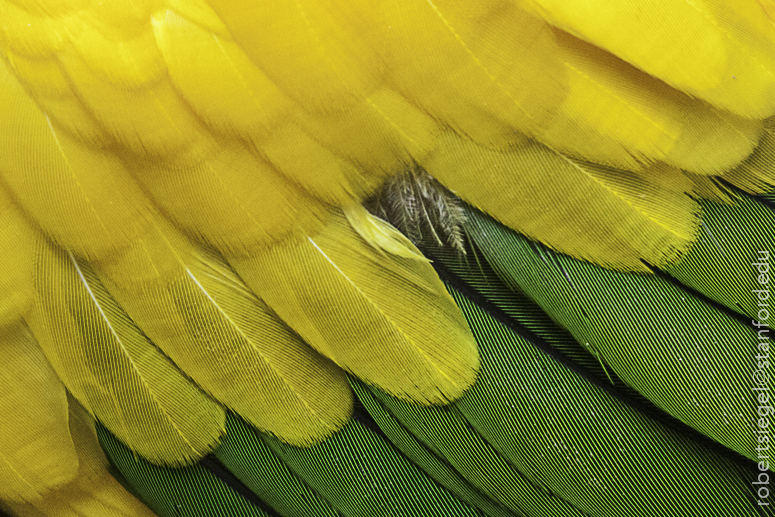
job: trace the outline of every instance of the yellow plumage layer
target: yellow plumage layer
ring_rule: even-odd
[[[5,505],[0,501],[0,507],[20,517],[37,517],[46,516],[69,517],[99,516],[126,517],[153,517],[155,514],[121,486],[117,480],[110,475],[108,461],[99,445],[93,420],[85,410],[72,398],[68,396],[69,404],[69,425],[65,421],[65,430],[72,438],[77,454],[78,462],[77,473],[71,481],[62,485],[39,500],[27,503],[9,502]]]
[[[614,257],[625,257],[633,263],[631,270],[649,271],[644,265],[634,263],[641,258],[651,263],[675,259],[690,242],[696,230],[698,205],[679,188],[672,188],[671,178],[681,173],[663,164],[636,173],[614,169],[570,158],[527,138],[507,152],[487,149],[449,133],[426,164],[427,171],[456,191],[467,194],[466,199],[476,206],[483,207],[496,218],[511,226],[518,226],[526,236],[539,240],[544,240],[559,251],[610,267],[617,267]],[[589,246],[590,233],[606,235],[606,240],[595,246]],[[616,224],[608,226],[603,222],[610,218],[616,220]],[[514,171],[514,174],[496,174],[503,170]],[[519,196],[526,196],[531,202],[521,202]]]
[[[36,257],[37,271],[36,291],[38,302],[28,321],[44,352],[59,376],[74,396],[91,412],[98,415],[116,435],[146,457],[160,463],[177,463],[199,457],[212,449],[225,428],[224,410],[187,380],[171,361],[156,348],[110,296],[93,271],[70,254],[54,249],[47,243],[40,243]]]
[[[232,262],[238,272],[255,292],[311,345],[346,370],[398,397],[424,403],[441,403],[458,397],[474,381],[478,365],[476,350],[470,331],[440,281],[418,250],[395,230],[365,213],[359,206],[352,209],[359,226],[369,224],[384,225],[384,232],[355,231],[343,214],[334,214],[323,232],[278,246],[248,259],[237,259]],[[425,321],[438,322],[432,326],[426,326]],[[351,314],[359,314],[359,319],[351,319]]]
[[[75,477],[79,467],[78,458],[68,428],[68,410],[67,397],[64,387],[47,361],[31,333],[22,323],[4,329],[1,333],[3,362],[0,366],[0,414],[6,415],[0,429],[0,494],[0,500],[38,502],[51,489],[70,481]]]
[[[479,363],[471,335],[431,268],[410,243],[359,207],[391,175],[422,166],[459,196],[534,239],[566,253],[621,270],[644,270],[643,261],[660,267],[678,260],[696,238],[700,205],[686,195],[726,199],[714,177],[755,192],[775,183],[770,164],[775,103],[775,26],[757,1],[744,0],[734,15],[714,0],[609,2],[525,0],[352,1],[265,2],[185,0],[59,1],[0,0],[0,265],[10,273],[0,278],[0,326],[11,343],[29,327],[53,370],[82,405],[134,449],[155,462],[177,464],[192,460],[214,448],[223,427],[223,408],[235,410],[255,426],[297,446],[316,442],[345,424],[352,402],[344,370],[399,397],[423,403],[440,403],[459,396],[474,382]],[[42,446],[62,436],[40,434]],[[65,460],[60,482],[73,474]]]
[[[775,105],[775,89],[772,82],[775,57],[771,51],[775,33],[760,4],[755,0],[742,0],[735,3],[734,16],[726,3],[715,0],[661,0],[588,2],[583,0],[523,0],[524,4],[535,10],[549,22],[616,55],[676,88],[745,117],[762,118],[771,115]],[[632,40],[638,40],[640,45],[631,45]]]

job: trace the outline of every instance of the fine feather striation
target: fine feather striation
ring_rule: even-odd
[[[264,434],[256,432],[239,419],[229,415],[227,419],[227,434],[214,457],[208,457],[202,464],[175,469],[158,467],[132,457],[131,452],[104,429],[98,429],[101,441],[111,459],[159,517],[175,517],[182,508],[190,515],[203,516],[223,513],[242,516],[305,517],[312,515],[324,517],[355,517],[370,515],[475,517],[481,514],[438,485],[396,450],[379,433],[356,420],[350,421],[343,431],[309,448],[297,448],[286,445]]]
[[[107,515],[118,517],[153,517],[153,513],[109,474],[108,460],[100,447],[95,429],[95,422],[80,404],[68,395],[67,400],[69,404],[69,432],[73,438],[78,459],[77,475],[72,481],[47,494],[40,500],[28,503],[7,503],[7,508],[20,517],[39,517],[46,516],[69,517],[99,517]]]
[[[21,502],[37,502],[51,490],[55,490],[75,477],[79,467],[78,457],[68,427],[68,404],[65,390],[28,328],[22,322],[3,328],[0,338],[0,348],[3,360],[0,369],[0,414],[5,415],[0,425],[0,500]]]
[[[717,2],[644,2],[645,25],[630,2],[586,17],[584,31],[571,23],[585,6],[577,2],[481,2],[472,7],[455,2],[355,2],[345,6],[326,0],[286,4],[225,1],[212,8],[202,1],[50,4],[0,0],[0,171],[3,187],[31,220],[62,249],[43,252],[36,265],[25,241],[0,228],[23,246],[4,248],[2,260],[18,273],[0,279],[11,294],[0,301],[0,324],[7,327],[25,315],[53,365],[73,392],[124,440],[158,462],[181,463],[209,451],[219,433],[221,409],[179,373],[176,366],[257,426],[293,443],[310,444],[344,424],[352,397],[332,362],[307,349],[295,332],[342,367],[404,399],[436,404],[458,396],[473,382],[479,364],[469,331],[426,263],[388,227],[342,206],[356,206],[389,175],[421,164],[461,196],[530,237],[560,251],[610,267],[647,272],[644,259],[729,307],[739,307],[742,290],[727,292],[735,274],[701,275],[697,267],[723,268],[725,254],[769,243],[742,235],[743,245],[729,235],[716,247],[695,216],[715,208],[684,196],[726,198],[709,175],[718,175],[735,186],[758,192],[772,184],[770,152],[772,103],[772,24],[747,0],[735,16]],[[750,456],[739,414],[749,411],[699,385],[706,370],[690,368],[691,386],[700,401],[672,400],[666,380],[653,385],[635,371],[639,349],[620,356],[621,344],[598,345],[598,328],[587,341],[608,365],[691,424]],[[149,410],[177,447],[167,457],[129,428],[135,392],[173,392],[158,400],[167,409],[182,391],[201,403],[209,433],[192,450],[151,400]],[[751,341],[724,318],[719,335],[729,333],[741,348]],[[649,24],[668,32],[684,18],[687,34],[643,34]],[[159,375],[147,384],[132,369],[141,362]],[[754,225],[770,220],[752,210],[736,214]],[[98,405],[85,389],[93,381],[104,391]],[[563,321],[579,337],[586,337],[583,321]],[[231,386],[228,377],[248,368],[263,380],[247,375]],[[639,323],[631,313],[615,339],[627,342],[621,331]],[[187,233],[168,246],[158,234]],[[715,379],[741,390],[741,377]],[[744,165],[730,171],[761,139],[761,143]],[[327,398],[312,401],[311,394],[325,385]],[[255,405],[243,396],[247,391],[266,400]],[[670,290],[658,282],[652,301]],[[289,300],[285,291],[291,284],[301,295]],[[263,303],[230,269],[236,268]],[[678,357],[702,362],[703,354]],[[679,303],[677,289],[665,303]],[[654,362],[663,353],[647,348]],[[581,305],[594,306],[595,293]]]
[[[114,10],[83,4],[59,12],[2,1],[3,103],[9,114],[0,128],[11,148],[31,151],[4,155],[6,181],[22,205],[57,242],[89,258],[116,251],[146,231],[148,201],[131,179],[178,225],[226,254],[246,254],[289,237],[319,232],[328,204],[346,206],[373,194],[385,177],[415,165],[433,163],[449,149],[439,138],[448,127],[466,144],[456,175],[477,176],[480,148],[509,152],[528,136],[572,160],[641,171],[659,161],[698,174],[723,174],[746,157],[759,139],[768,108],[772,61],[765,50],[773,38],[772,25],[752,0],[734,17],[713,2],[667,4],[653,0],[644,6],[647,19],[685,15],[688,34],[661,39],[626,28],[637,23],[630,3],[585,18],[584,32],[569,22],[586,8],[573,2],[479,2],[475,9],[447,0],[432,3],[356,2],[346,7],[324,0],[285,5],[226,2],[212,6],[193,0],[128,5]],[[640,259],[663,266],[689,247],[686,238],[665,239],[665,232],[641,228],[626,235],[642,241],[623,258],[601,258],[609,251],[596,238],[565,249],[558,247],[553,223],[525,232],[552,247],[598,263],[638,270]],[[66,202],[52,198],[29,171],[49,167],[62,173],[51,184],[68,193]],[[593,211],[578,227],[600,236],[619,217]],[[531,213],[515,213],[507,223],[523,232],[533,219]],[[469,201],[481,193],[461,178],[454,189]],[[694,59],[697,49],[684,44],[697,36],[713,59]],[[529,176],[524,167],[502,163],[502,174]],[[623,21],[607,36],[601,32],[615,15]],[[564,164],[545,163],[548,170],[566,176]],[[761,179],[741,179],[739,187],[752,188]],[[535,180],[536,191],[553,189]],[[67,217],[94,211],[91,218]]]
[[[775,187],[775,116],[764,120],[764,131],[760,143],[751,155],[736,168],[723,175],[724,180],[750,193],[759,194],[770,191]]]
[[[509,151],[487,149],[448,133],[439,147],[424,165],[429,173],[468,202],[486,211],[501,222],[561,252],[612,268],[645,271],[641,259],[657,265],[674,262],[695,237],[699,206],[684,194],[670,177],[681,173],[659,165],[638,173],[616,170],[576,160],[526,138]]]
[[[770,265],[775,248],[775,235],[766,229],[775,228],[775,213],[761,203],[746,196],[736,195],[731,203],[725,204],[702,201],[703,213],[698,239],[680,261],[666,268],[665,272],[684,284],[734,311],[754,319],[760,319],[759,310],[768,307]]]
[[[750,492],[743,470],[684,435],[657,423],[536,346],[453,289],[453,294],[471,325],[483,355],[482,381],[449,408],[423,408],[407,405],[362,388],[357,393],[383,430],[404,452],[424,466],[429,464],[417,451],[443,459],[481,493],[520,516],[575,515],[615,516],[638,515],[655,510],[672,515],[714,515],[748,511]],[[699,501],[689,501],[674,490],[677,476],[683,485],[703,494]],[[632,460],[639,462],[637,473],[631,469]],[[698,472],[693,469],[699,464],[704,465]],[[405,448],[407,443],[414,444],[414,449]]]
[[[38,247],[36,280],[37,304],[28,322],[46,356],[68,389],[89,411],[111,427],[118,436],[141,454],[157,462],[169,464],[179,464],[199,457],[214,447],[223,431],[224,410],[187,380],[167,357],[151,343],[110,296],[93,271],[85,264],[41,239]]]
[[[246,282],[271,308],[312,346],[346,370],[398,397],[423,403],[442,403],[456,398],[473,383],[478,367],[476,348],[465,323],[428,263],[410,242],[389,226],[374,219],[360,207],[351,209],[356,215],[346,218],[343,213],[332,213],[329,222],[320,234],[280,245],[248,259],[229,259],[231,263]],[[358,232],[351,224],[352,220],[357,225],[368,220],[370,225]]]
[[[227,435],[215,453],[220,463],[209,460],[198,466],[169,470],[133,460],[129,451],[104,432],[101,437],[115,463],[160,516],[175,515],[175,508],[185,508],[194,515],[207,515],[213,507],[228,508],[229,514],[294,516],[319,515],[471,515],[460,500],[493,517],[565,515],[618,516],[657,512],[672,515],[773,515],[769,509],[751,506],[750,467],[740,457],[723,453],[670,422],[628,399],[621,399],[618,387],[606,386],[605,376],[595,378],[552,352],[540,340],[553,335],[552,344],[562,340],[560,329],[550,324],[538,324],[530,303],[504,291],[496,277],[484,278],[485,270],[474,263],[453,268],[464,277],[455,279],[451,291],[473,329],[483,357],[479,382],[450,407],[422,407],[396,400],[353,379],[353,388],[375,422],[360,413],[342,432],[308,449],[293,448],[252,430],[239,420],[227,416]],[[690,499],[674,489],[679,483],[699,497]],[[525,321],[529,328],[541,328],[540,337],[522,326]],[[502,312],[492,306],[490,295],[496,296]],[[439,261],[450,266],[447,257]],[[468,260],[455,255],[457,262]]]
[[[4,272],[0,277],[0,292],[4,293],[0,300],[0,328],[14,326],[19,323],[20,319],[28,314],[34,305],[35,301],[34,278],[34,264],[30,259],[34,254],[37,235],[30,227],[27,219],[10,197],[5,189],[0,188],[0,269]]]
[[[100,276],[106,288],[137,325],[194,383],[221,403],[235,411],[257,428],[273,434],[294,445],[310,445],[342,427],[351,415],[352,397],[343,372],[327,359],[319,355],[272,312],[264,302],[255,296],[223,259],[215,252],[196,246],[171,228],[160,229],[155,240],[148,239],[143,244],[148,256],[160,257],[163,262],[170,256],[179,263],[181,274],[154,279],[142,278],[128,283],[133,271],[143,268],[130,254],[100,270]]]
[[[749,397],[750,379],[747,369],[750,359],[746,350],[756,350],[756,334],[752,329],[698,297],[659,277],[610,271],[554,253],[507,230],[482,215],[471,213],[466,228],[491,265],[510,287],[524,292],[539,304],[550,317],[571,332],[577,340],[629,385],[636,389],[658,406],[701,432],[749,458],[756,458],[754,429],[750,415],[754,412],[753,399]],[[675,386],[681,386],[681,393],[676,393]]]

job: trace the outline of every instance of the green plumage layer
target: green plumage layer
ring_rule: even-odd
[[[775,273],[768,264],[775,262],[775,212],[755,200],[740,196],[730,205],[701,201],[703,213],[698,239],[681,260],[664,270],[685,285],[700,292],[728,308],[752,318],[756,318],[761,307],[757,294],[752,292],[759,290],[772,290],[773,286],[760,283],[759,275],[767,269],[769,275]],[[767,302],[772,305],[773,300]]]
[[[196,465],[179,468],[167,468],[154,465],[136,455],[118,440],[103,426],[97,424],[97,431],[100,442],[109,459],[118,469],[131,490],[150,508],[160,517],[209,517],[214,516],[265,517],[269,515],[251,503],[234,491],[201,465]]]
[[[472,328],[482,354],[482,371],[476,385],[459,401],[448,407],[422,408],[398,401],[351,379],[359,399],[382,430],[380,435],[354,420],[342,432],[310,449],[296,449],[256,432],[232,417],[227,418],[227,436],[215,456],[278,516],[353,515],[476,515],[482,513],[496,517],[560,515],[648,515],[655,511],[667,515],[775,515],[767,507],[758,507],[750,482],[756,475],[749,462],[689,435],[680,426],[665,425],[651,418],[654,407],[639,412],[641,400],[613,373],[604,356],[592,354],[558,326],[526,295],[509,291],[473,248],[465,258],[432,250],[439,271],[464,287],[463,292],[449,288]],[[469,226],[486,234],[502,250],[521,246],[547,269],[536,268],[540,278],[559,278],[566,284],[572,283],[586,322],[606,300],[589,305],[577,276],[588,266],[549,252],[471,212]],[[195,503],[200,493],[212,494],[218,490],[178,479],[173,498],[183,505],[212,504],[209,494],[203,503]],[[129,467],[118,465],[138,490],[156,487],[156,467],[139,469],[134,458]],[[631,332],[657,339],[663,324],[645,319]],[[615,288],[617,284],[595,274],[584,277],[591,292]],[[694,296],[698,310],[739,326],[737,321]],[[691,296],[669,282],[653,277],[628,275],[638,280],[653,278],[664,292]],[[609,299],[607,313],[627,311]],[[673,319],[687,317],[668,304]],[[222,489],[222,482],[205,471],[213,485]],[[635,406],[615,396],[622,391]],[[183,495],[181,484],[189,487],[188,495]]]
[[[486,217],[472,211],[466,228],[491,265],[507,284],[526,293],[554,320],[566,329],[623,380],[667,412],[732,449],[752,459],[756,458],[754,418],[755,403],[750,380],[757,343],[756,333],[750,327],[699,297],[656,275],[641,275],[614,272],[552,252],[502,227]],[[734,208],[720,205],[704,213],[704,224],[712,226],[722,223],[715,218]],[[757,234],[764,226],[752,225],[729,230]]]
[[[461,399],[448,408],[422,408],[399,403],[373,390],[368,396],[359,390],[358,395],[391,440],[398,444],[412,442],[401,449],[423,461],[413,450],[420,448],[444,458],[477,488],[519,515],[542,516],[569,515],[645,515],[657,509],[664,515],[746,515],[752,508],[747,479],[752,476],[726,459],[637,412],[494,319],[460,293],[452,293],[469,321],[482,353],[482,369],[477,384]],[[433,461],[429,471],[439,470]],[[686,498],[688,492],[698,497]]]
[[[227,435],[216,453],[217,458],[250,490],[263,500],[263,505],[273,515],[307,517],[316,516],[345,516],[349,517],[379,515],[402,516],[475,517],[481,515],[441,487],[394,449],[384,437],[371,431],[356,421],[351,421],[343,430],[320,444],[307,448],[296,448],[252,429],[230,414],[227,419]],[[101,427],[101,439],[108,456],[143,501],[162,517],[184,515],[267,515],[201,465],[179,469],[167,469],[154,466],[135,456]]]

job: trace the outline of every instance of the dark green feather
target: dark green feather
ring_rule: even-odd
[[[731,206],[707,201],[701,201],[703,212],[698,238],[684,257],[675,264],[665,268],[665,272],[679,280],[683,284],[696,290],[723,305],[750,318],[756,318],[761,307],[755,290],[773,290],[775,286],[760,284],[759,275],[767,269],[767,277],[775,275],[769,266],[775,259],[775,213],[756,201],[740,195]],[[771,305],[775,300],[768,300]],[[754,264],[765,264],[760,267]]]
[[[467,230],[492,266],[507,284],[527,294],[555,321],[565,328],[584,346],[622,379],[661,408],[710,437],[752,459],[756,458],[754,431],[754,398],[751,393],[752,352],[756,351],[756,336],[751,328],[687,291],[656,275],[614,272],[555,253],[501,226],[481,214],[470,211]]]

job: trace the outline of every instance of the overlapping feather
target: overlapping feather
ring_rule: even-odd
[[[436,404],[459,397],[474,382],[479,363],[469,330],[425,259],[390,227],[364,214],[358,205],[388,176],[421,166],[463,198],[527,236],[561,252],[619,270],[646,272],[654,265],[729,308],[750,314],[755,307],[743,299],[751,278],[731,289],[745,263],[737,261],[733,273],[722,272],[726,255],[773,244],[758,231],[773,221],[766,208],[737,199],[716,178],[757,194],[773,186],[771,142],[775,95],[775,27],[758,1],[746,0],[733,12],[716,1],[556,2],[552,0],[396,2],[207,2],[199,0],[41,2],[0,0],[0,241],[0,263],[15,272],[1,279],[0,323],[12,343],[27,324],[69,390],[131,448],[159,463],[183,463],[212,450],[223,428],[223,403],[248,421],[290,443],[310,444],[344,426],[352,402],[340,367],[402,399]],[[617,284],[579,267],[588,297],[565,285],[561,259],[525,244],[522,251],[533,253],[527,279],[538,270],[555,277],[548,283],[516,281],[607,366],[671,413],[751,458],[741,375],[721,363],[718,351],[709,345],[698,354],[674,353],[665,334],[645,331],[642,355],[614,342],[602,318],[592,324],[571,309],[591,303],[602,281],[607,293]],[[693,300],[688,316],[706,315],[722,336],[748,343],[752,334],[724,311]],[[682,293],[652,276],[646,297],[657,310]],[[481,476],[465,497],[498,512],[511,495],[497,494],[495,506],[480,501]],[[666,365],[657,380],[649,375],[665,356],[692,362],[682,373]],[[626,328],[637,314],[609,305],[603,313]],[[688,382],[695,400],[677,400],[665,385]],[[717,237],[725,219],[746,225],[740,237]],[[733,388],[723,397],[706,388],[709,375]],[[494,259],[493,239],[479,228],[478,243]],[[577,500],[584,512],[617,505]],[[565,307],[548,300],[546,287],[557,288]],[[728,210],[698,200],[698,196],[732,204]],[[714,369],[705,367],[706,351],[715,357]],[[621,272],[624,286],[641,279]],[[486,435],[497,447],[508,448],[498,436]]]
[[[109,515],[119,517],[153,517],[153,513],[110,475],[108,460],[98,442],[94,421],[89,415],[72,397],[68,396],[69,412],[68,416],[69,424],[68,433],[72,438],[77,454],[77,473],[72,480],[49,492],[40,499],[24,503],[20,502],[0,503],[0,508],[8,510],[21,517],[36,517],[53,515],[61,517],[77,517],[103,515]]]

